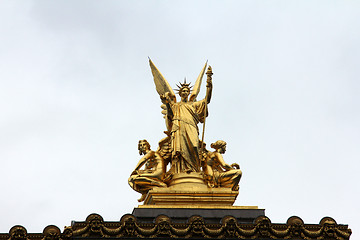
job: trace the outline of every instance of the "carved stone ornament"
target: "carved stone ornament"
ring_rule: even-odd
[[[71,227],[66,227],[61,234],[58,227],[51,225],[46,227],[42,233],[32,233],[28,234],[25,228],[18,225],[11,228],[9,234],[0,234],[0,239],[15,240],[51,240],[64,239],[71,240],[81,238],[116,238],[120,239],[137,238],[180,238],[203,239],[207,238],[216,239],[300,239],[312,240],[327,239],[345,240],[350,238],[351,232],[347,225],[340,225],[332,218],[328,217],[322,218],[319,224],[304,224],[303,220],[296,216],[290,217],[285,224],[272,223],[268,217],[264,216],[260,216],[255,219],[254,223],[240,223],[234,216],[225,216],[218,225],[213,223],[207,224],[201,216],[193,216],[184,223],[173,222],[168,216],[162,215],[157,216],[153,223],[143,222],[139,222],[136,217],[130,214],[124,215],[119,222],[105,222],[99,214],[90,214],[84,222],[74,222]]]
[[[52,225],[48,225],[50,226],[45,227],[43,231],[43,234],[44,236],[42,240],[57,240],[61,239],[61,233],[60,229],[56,226]]]
[[[10,235],[9,240],[28,240],[27,235],[27,231],[23,226],[17,225],[13,227],[12,227],[9,232]]]

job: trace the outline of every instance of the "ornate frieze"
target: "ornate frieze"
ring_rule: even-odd
[[[207,224],[201,216],[191,216],[186,223],[175,223],[168,216],[162,215],[157,216],[154,223],[149,223],[139,222],[134,215],[128,214],[124,215],[119,222],[106,222],[99,214],[90,214],[84,222],[74,222],[73,225],[65,228],[62,233],[59,228],[53,225],[47,226],[42,233],[28,233],[24,227],[18,225],[11,228],[8,234],[0,234],[0,240],[70,240],[82,238],[117,238],[121,239],[134,238],[181,238],[202,239],[206,238],[221,239],[318,239],[329,239],[344,240],[350,238],[351,232],[347,225],[337,224],[333,218],[325,217],[321,220],[319,224],[305,224],[301,218],[294,216],[289,218],[285,224],[274,223],[266,216],[258,216],[253,223],[240,223],[234,216],[226,216],[217,224]]]

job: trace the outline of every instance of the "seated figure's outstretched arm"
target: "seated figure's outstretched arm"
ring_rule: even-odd
[[[137,174],[137,171],[145,164],[147,160],[146,155],[144,156],[140,159],[131,175]]]
[[[142,178],[143,177],[147,177],[160,179],[163,177],[164,173],[164,162],[162,158],[159,154],[154,151],[150,151],[143,157],[146,157],[148,159],[154,159],[155,163],[153,168],[150,170],[152,170],[151,172],[141,173]]]
[[[214,152],[216,159],[220,165],[224,170],[231,170],[233,169],[229,164],[225,163],[224,158],[223,160],[222,154],[221,154],[218,152]]]

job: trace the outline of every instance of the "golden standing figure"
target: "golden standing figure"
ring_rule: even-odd
[[[177,103],[175,95],[169,84],[155,66],[150,59],[151,69],[154,77],[154,81],[162,102],[166,106],[163,106],[168,131],[171,135],[171,144],[172,156],[170,172],[174,173],[191,172],[200,172],[200,164],[199,153],[200,149],[199,140],[199,134],[198,123],[203,122],[207,115],[207,104],[211,101],[212,83],[211,78],[208,78],[207,83],[207,92],[206,97],[202,100],[196,102],[196,98],[200,90],[201,83],[207,64],[203,68],[192,90],[189,84],[185,82],[180,84],[178,91],[181,101]]]

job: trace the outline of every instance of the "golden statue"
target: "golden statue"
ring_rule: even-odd
[[[129,185],[136,191],[142,194],[141,198],[138,201],[140,202],[144,200],[148,191],[154,187],[167,187],[163,180],[165,173],[166,166],[165,166],[163,158],[157,152],[150,150],[150,144],[145,140],[140,140],[138,144],[139,155],[144,155],[139,161],[137,165],[131,175],[128,181]],[[145,163],[145,169],[140,171],[140,169]]]
[[[212,69],[209,65],[206,73],[207,77],[206,92],[205,98],[201,100],[196,100],[207,65],[205,64],[193,86],[185,81],[179,85],[177,90],[181,100],[178,102],[174,92],[167,81],[149,58],[151,69],[157,91],[160,97],[167,130],[165,131],[166,137],[160,140],[158,149],[154,152],[150,148],[150,144],[145,140],[140,140],[138,146],[140,154],[144,154],[129,179],[129,185],[136,191],[142,194],[138,202],[145,201],[143,205],[186,205],[190,203],[196,203],[202,205],[231,205],[235,200],[238,193],[238,186],[242,173],[237,164],[228,165],[224,161],[222,155],[226,150],[226,142],[220,140],[210,145],[216,150],[210,153],[205,147],[204,139],[205,121],[208,114],[207,106],[211,99],[212,91]],[[200,141],[198,123],[203,123],[203,133]],[[165,171],[168,164],[170,164],[169,170]],[[146,169],[139,170],[144,164]]]
[[[204,171],[210,178],[208,179],[210,187],[221,187],[230,188],[235,191],[239,189],[238,184],[241,178],[242,173],[238,164],[234,163],[230,166],[231,165],[226,164],[222,156],[226,150],[226,141],[219,140],[214,143],[210,146],[216,150],[207,154],[205,167]]]
[[[200,163],[199,152],[201,148],[199,144],[199,130],[197,126],[199,122],[203,123],[207,115],[207,104],[211,101],[212,85],[211,78],[208,77],[207,84],[207,90],[206,97],[202,100],[196,102],[196,98],[200,90],[201,83],[207,64],[203,68],[194,86],[192,87],[185,81],[178,86],[178,93],[182,101],[178,102],[177,103],[175,95],[169,84],[152,62],[150,59],[150,64],[154,79],[156,89],[160,96],[162,103],[166,106],[163,106],[168,132],[170,132],[171,138],[171,142],[172,156],[170,172],[174,173],[191,172],[200,172]]]

